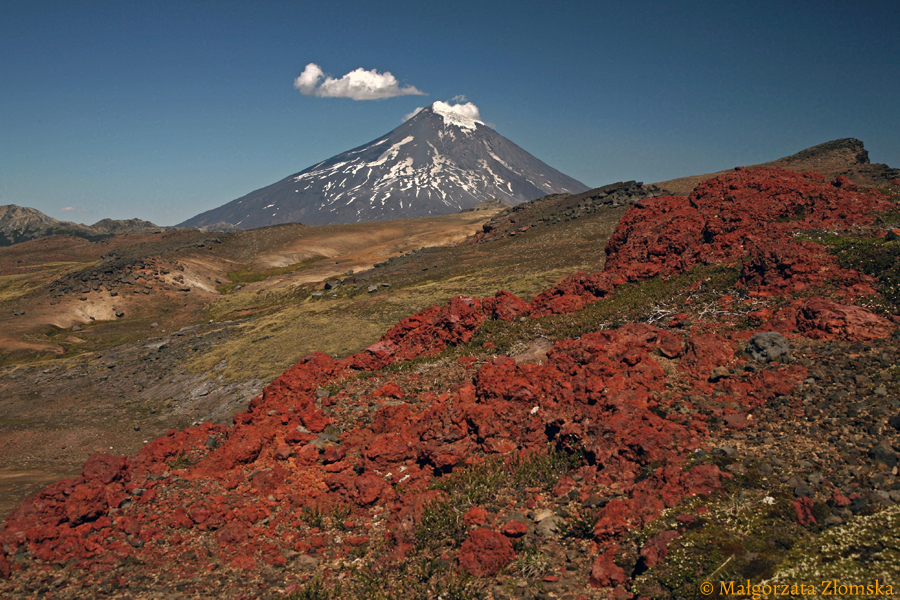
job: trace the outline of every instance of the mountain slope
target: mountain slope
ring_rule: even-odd
[[[207,226],[225,222],[246,229],[291,222],[313,225],[406,218],[450,213],[474,207],[482,201],[497,198],[513,205],[554,193],[576,193],[588,190],[585,185],[553,169],[477,120],[454,111],[452,106],[438,101],[381,138],[331,158],[264,188],[187,220],[181,226]]]
[[[776,167],[798,172],[818,172],[830,179],[840,175],[846,176],[858,184],[879,186],[900,177],[900,170],[892,168],[880,163],[872,164],[862,141],[854,138],[845,138],[831,141],[811,147],[789,156],[753,166],[760,167]],[[683,177],[656,183],[659,187],[677,194],[688,195],[701,182],[730,171],[724,170],[714,173]]]

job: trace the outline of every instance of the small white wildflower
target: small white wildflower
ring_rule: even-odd
[[[536,406],[531,409],[530,414],[532,415],[536,414],[539,410],[539,406]]]
[[[774,498],[770,496],[766,496],[760,501],[765,504],[772,505],[776,502]]]

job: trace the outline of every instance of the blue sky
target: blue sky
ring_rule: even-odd
[[[141,218],[168,225],[220,205],[388,132],[416,107],[462,95],[477,106],[484,121],[538,158],[593,187],[629,178],[650,182],[771,160],[832,139],[852,136],[864,140],[872,160],[900,168],[900,3],[816,1],[742,2],[391,2],[113,2],[0,0],[0,204],[29,205],[57,218],[89,223],[105,218]],[[427,93],[366,101],[302,95],[292,84],[310,62],[337,79],[356,69],[390,71],[401,84]]]

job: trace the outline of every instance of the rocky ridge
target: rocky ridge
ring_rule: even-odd
[[[632,205],[644,198],[661,196],[668,193],[655,186],[646,186],[639,182],[631,181],[610,184],[578,194],[555,194],[508,208],[483,226],[483,232],[470,238],[469,243],[477,243],[495,240],[507,236],[515,236],[537,226],[563,223],[602,210]]]
[[[104,219],[91,226],[65,221],[60,221],[32,208],[13,205],[0,206],[0,246],[6,246],[23,242],[29,240],[52,235],[71,235],[94,241],[112,235],[129,232],[163,231],[171,228],[159,227],[148,221],[138,219],[122,220]]]
[[[278,597],[338,589],[358,592],[366,574],[404,572],[425,556],[432,575],[418,574],[424,598],[455,585],[472,597],[664,597],[671,593],[667,556],[707,521],[708,506],[696,507],[695,499],[731,493],[739,480],[751,500],[789,512],[784,526],[794,532],[832,525],[896,503],[898,433],[895,322],[853,302],[875,294],[878,279],[843,266],[823,245],[796,236],[800,231],[876,230],[876,215],[896,208],[884,194],[858,191],[847,179],[769,169],[735,170],[706,183],[688,197],[644,197],[625,214],[608,246],[606,267],[600,273],[577,273],[527,303],[504,291],[484,299],[459,297],[404,319],[365,351],[340,360],[314,353],[284,373],[237,415],[233,427],[205,423],[155,439],[132,457],[96,454],[78,479],[61,481],[22,503],[0,532],[0,574],[10,579],[0,590],[22,596],[87,597],[99,592],[114,597],[176,589],[186,594],[215,589],[220,595]],[[520,324],[559,315],[568,320],[657,276],[673,278],[715,267],[735,271],[733,286],[702,307],[697,301],[708,278],[697,279],[677,308],[659,307],[654,321],[586,332],[578,338],[537,343],[527,359],[491,355],[492,341],[477,342],[490,323]],[[760,566],[749,552],[727,559],[744,568]],[[861,400],[851,402],[840,390],[850,376]],[[466,351],[453,362],[437,355],[453,347]],[[765,469],[751,458],[771,451],[772,465]],[[798,436],[797,415],[814,424]],[[807,465],[791,456],[806,443]],[[352,561],[362,561],[368,571],[353,571]]]
[[[87,295],[93,293],[107,293],[111,298],[125,292],[149,294],[155,290],[190,292],[191,286],[186,282],[183,274],[184,268],[177,259],[159,254],[136,256],[134,252],[111,251],[105,255],[91,268],[65,275],[53,281],[49,286],[50,304],[56,304],[66,296],[76,295],[83,300],[88,300]],[[167,246],[164,251],[167,255],[185,248],[203,248],[209,245],[222,243],[218,237],[200,237],[200,239],[177,240]],[[163,251],[165,242],[156,244],[158,251]]]
[[[862,141],[854,138],[843,138],[816,145],[789,156],[753,166],[781,168],[800,173],[816,172],[831,180],[839,176],[844,176],[861,185],[874,186],[883,186],[900,180],[900,169],[892,168],[882,163],[872,163]],[[688,195],[701,182],[722,174],[728,171],[721,171],[716,173],[678,178],[655,184],[674,193]]]

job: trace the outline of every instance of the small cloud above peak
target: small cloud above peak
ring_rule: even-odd
[[[451,99],[450,102],[436,101],[430,107],[434,113],[443,117],[445,125],[451,124],[470,129],[474,129],[477,124],[484,124],[480,119],[480,112],[477,106],[470,102],[461,103],[456,101],[466,101],[466,96],[459,95]],[[403,121],[406,122],[421,112],[426,107],[418,107],[403,117]]]
[[[470,102],[450,104],[458,99],[466,100],[465,96],[457,96],[449,102],[436,101],[432,105],[433,110],[439,114],[452,113],[471,119],[476,120],[480,120],[480,112],[477,106]]]
[[[440,101],[436,101],[432,106],[432,110],[443,117],[445,125],[454,125],[469,129],[475,129],[477,124],[484,124],[480,119],[480,112],[477,106],[470,102],[453,104]]]
[[[300,76],[295,79],[293,86],[306,96],[349,98],[355,100],[374,100],[406,95],[427,95],[413,86],[402,86],[390,72],[379,73],[376,69],[366,70],[359,68],[337,79],[325,74],[321,68],[314,63],[309,63]]]

